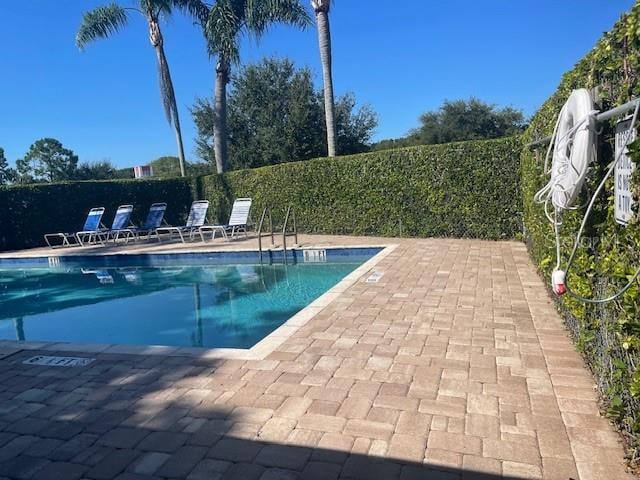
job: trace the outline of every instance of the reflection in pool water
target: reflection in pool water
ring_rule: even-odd
[[[150,267],[49,269],[0,269],[0,339],[90,343],[249,348],[267,335],[355,269],[360,263],[337,263],[331,264],[193,266],[156,268]]]

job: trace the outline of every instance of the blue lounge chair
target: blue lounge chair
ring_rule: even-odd
[[[206,217],[209,205],[209,201],[195,201],[192,204],[186,224],[183,226],[165,226],[155,229],[158,236],[163,233],[168,233],[171,240],[176,233],[182,242],[185,243],[185,235],[188,235],[191,241],[194,237],[194,236],[206,222]]]
[[[86,243],[94,243],[100,240],[99,233],[104,227],[102,223],[102,218],[105,210],[104,207],[99,207],[90,209],[81,231],[72,233],[63,233],[65,232],[45,234],[44,237],[45,241],[50,248],[54,248],[50,241],[55,238],[60,239],[62,243],[58,246],[64,247],[71,246],[82,246]]]
[[[219,231],[226,240],[232,239],[237,235],[242,232],[247,236],[247,229],[249,221],[249,216],[252,203],[252,198],[240,198],[235,200],[232,209],[228,223],[223,225],[204,225],[198,229],[203,242],[205,241],[204,232],[212,232],[211,240],[215,239],[216,233]]]
[[[135,240],[146,235],[150,240],[153,234],[160,240],[157,229],[161,227],[164,221],[164,215],[167,207],[167,203],[155,203],[150,206],[145,222],[140,227],[134,226],[120,230],[116,234],[116,241],[122,234],[127,240],[131,237]]]
[[[98,233],[99,240],[103,243],[111,239],[115,242],[119,237],[120,233],[125,231],[132,226],[131,223],[131,217],[133,210],[133,205],[120,205],[117,210],[110,228],[101,230]],[[128,241],[130,235],[124,234],[125,241]]]

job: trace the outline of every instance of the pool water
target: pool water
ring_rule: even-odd
[[[332,287],[362,263],[340,262],[319,264],[230,265],[100,268],[0,268],[0,339],[38,341],[113,344],[158,345],[190,347],[208,347],[249,348]]]

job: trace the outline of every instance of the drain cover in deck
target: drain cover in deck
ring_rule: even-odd
[[[373,271],[370,276],[366,278],[365,283],[378,283],[384,274],[383,272],[375,271]]]
[[[96,359],[90,358],[73,357],[51,356],[45,356],[39,355],[30,358],[24,361],[22,364],[47,366],[64,367],[81,367],[86,366],[93,362]]]

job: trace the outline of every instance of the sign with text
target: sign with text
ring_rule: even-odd
[[[631,189],[631,181],[633,172],[635,167],[628,153],[628,145],[636,139],[636,132],[634,128],[629,135],[629,130],[631,127],[631,119],[626,119],[617,123],[615,138],[615,157],[618,161],[615,166],[614,179],[615,177],[615,218],[618,223],[623,225],[627,225],[633,216],[632,205],[633,207],[633,199]]]

